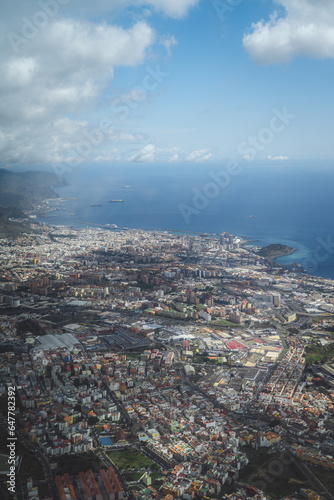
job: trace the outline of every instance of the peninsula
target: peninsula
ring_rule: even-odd
[[[296,248],[281,244],[271,244],[261,248],[261,250],[257,252],[258,255],[263,257],[272,259],[280,257],[289,255],[295,252]]]

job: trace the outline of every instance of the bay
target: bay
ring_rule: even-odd
[[[227,168],[227,163],[215,164],[191,164],[187,163],[145,164],[134,163],[118,164],[102,163],[82,164],[63,175],[70,185],[55,190],[61,197],[77,199],[63,203],[62,207],[75,211],[75,216],[64,210],[58,210],[55,217],[40,220],[53,224],[83,227],[78,221],[96,224],[115,224],[119,227],[170,230],[189,232],[220,233],[225,231],[255,240],[258,245],[281,243],[297,248],[295,254],[278,259],[280,263],[289,264],[296,262],[304,266],[311,274],[334,279],[334,217],[334,166],[332,162],[292,161],[269,161],[252,164],[245,162],[239,163],[233,168]],[[123,199],[121,203],[109,203],[109,199]],[[90,204],[102,204],[93,208]]]

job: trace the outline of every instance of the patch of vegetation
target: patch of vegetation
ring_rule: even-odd
[[[288,245],[278,244],[270,244],[270,245],[263,247],[257,254],[263,257],[272,259],[275,258],[287,255],[289,255],[295,252],[296,250],[295,248],[287,246]]]
[[[142,472],[127,472],[123,474],[124,479],[128,482],[139,481],[143,474]]]
[[[298,335],[299,333],[299,329],[295,327],[291,327],[289,328],[288,329],[289,335]]]
[[[309,463],[308,466],[310,469],[314,474],[324,485],[330,492],[334,492],[334,476],[332,471],[327,471],[316,467],[312,467]]]
[[[236,328],[240,327],[242,326],[235,323],[231,322],[227,320],[221,319],[217,319],[219,320],[215,320],[210,323],[210,326],[230,326]]]
[[[293,461],[284,453],[280,453],[275,455],[269,455],[269,449],[261,449],[250,459],[250,463],[240,472],[240,480],[251,483],[275,498],[283,498],[286,496],[295,494],[299,491],[301,487],[309,488],[308,478],[303,475]]]
[[[333,343],[323,346],[314,343],[307,347],[306,361],[311,364],[314,363],[324,363],[334,357],[334,343]]]
[[[105,430],[103,426],[95,426],[95,430],[97,434],[100,434],[105,432]]]
[[[134,352],[130,353],[126,353],[127,360],[139,360],[141,358],[141,354],[143,353],[137,353]]]
[[[68,316],[64,316],[61,314],[51,314],[43,317],[43,320],[48,321],[50,321],[50,323],[54,323],[55,325],[59,325],[62,323],[66,323],[66,322],[71,320],[72,319]]]
[[[78,475],[82,471],[86,471],[90,469],[97,472],[104,467],[104,464],[98,456],[94,452],[91,452],[80,455],[63,455],[57,464],[57,474],[62,475],[70,470],[72,475]]]
[[[152,482],[152,486],[157,489],[158,489],[161,484],[162,481],[163,483],[166,478],[165,479],[164,475],[159,472],[153,472],[151,475]]]
[[[117,451],[113,451],[107,453],[111,460],[115,463],[118,468],[122,470],[131,469],[149,468],[154,466],[156,464],[136,450],[128,449],[129,450]]]
[[[1,193],[1,186],[0,189],[0,238],[13,237],[19,236],[22,232],[31,233],[35,233],[30,227],[23,224],[14,220],[9,220],[13,218],[21,219],[25,219],[25,215],[20,209],[12,207],[5,207],[1,205],[6,204],[6,198],[10,204],[10,194],[6,196],[4,193]],[[0,179],[1,177],[1,168],[0,170]]]
[[[31,319],[26,319],[17,323],[16,330],[18,336],[21,336],[27,333],[32,333],[37,336],[40,336],[45,334],[44,330],[42,328],[38,322],[38,321]]]
[[[267,462],[271,457],[269,454],[269,449],[267,448],[260,448],[259,450],[255,451],[256,450],[247,449],[247,453],[249,461],[249,463],[242,471],[241,475],[244,477],[249,475],[255,472]]]

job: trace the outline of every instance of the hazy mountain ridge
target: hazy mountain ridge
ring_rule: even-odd
[[[11,218],[18,219],[25,219],[24,211],[30,211],[34,209],[36,205],[47,199],[60,197],[51,189],[54,187],[66,185],[66,181],[53,173],[41,171],[13,172],[9,170],[0,168],[0,238],[15,237],[24,232],[32,232],[31,228],[23,223],[10,220]]]
[[[15,237],[24,232],[32,232],[32,229],[20,222],[16,222],[9,219],[13,218],[24,218],[25,214],[19,208],[13,207],[6,207],[0,206],[0,239],[10,237]]]
[[[4,169],[0,169],[0,205],[4,207],[15,207],[24,210],[32,210],[36,204],[41,202],[46,199],[51,198],[56,198],[59,196],[50,188],[59,186],[63,186],[66,182],[56,174],[42,171],[14,172]]]

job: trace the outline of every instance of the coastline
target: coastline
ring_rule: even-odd
[[[139,225],[141,217],[130,216],[128,204],[124,213],[124,207],[119,211],[104,210],[97,212],[93,212],[83,204],[80,203],[80,197],[76,191],[70,191],[66,188],[66,192],[59,191],[60,198],[51,201],[52,206],[55,202],[60,210],[50,210],[50,205],[48,212],[43,214],[42,219],[39,212],[37,216],[40,222],[48,223],[54,226],[60,225],[81,228],[86,226],[99,227],[102,229],[125,230],[129,228],[133,228],[154,231],[167,231],[176,234],[188,234],[192,236],[199,234],[216,237],[225,230],[231,231],[232,228],[230,223],[223,228],[221,226],[221,222],[215,226],[211,224],[203,230],[198,223],[185,228],[180,227],[179,222],[168,218],[170,214],[166,213],[166,222],[160,217],[157,221],[154,217],[150,228],[145,219],[143,226]],[[260,255],[287,269],[292,269],[307,272],[307,268],[304,264],[307,258],[307,255],[302,261],[299,257],[301,253],[300,248],[305,252],[303,245],[299,246],[297,241],[291,241],[292,245],[288,247],[289,241],[283,237],[282,240],[288,244],[286,246],[278,244],[280,249],[276,249],[274,253],[264,255]],[[240,243],[248,248],[252,246],[252,251],[256,253],[265,247],[266,239],[264,235],[258,232],[252,234],[246,233],[247,227],[235,227],[232,234],[242,240]],[[323,277],[329,279],[333,279],[332,272],[315,272],[315,276]],[[281,234],[277,234],[275,239],[269,234],[269,241],[280,241]],[[297,252],[296,259],[296,267],[293,262],[294,257],[288,257]],[[69,210],[62,210],[61,207],[68,203]],[[174,227],[167,222],[176,222]],[[287,262],[283,262],[286,258]]]
[[[263,247],[257,252],[257,255],[273,260],[290,255],[291,255],[297,251],[297,248],[293,247],[290,247],[286,245],[278,244],[270,244],[268,245]]]
[[[291,255],[297,251],[297,248],[292,248],[291,250],[284,253],[279,254],[272,258],[274,259],[287,256]]]
[[[329,234],[331,223],[330,215],[334,209],[334,199],[329,196],[334,180],[334,170],[329,171],[324,165],[321,169],[322,175],[320,180],[319,169],[311,165],[306,168],[307,174],[305,183],[301,187],[300,197],[296,201],[293,187],[298,178],[301,165],[297,165],[284,173],[286,182],[283,186],[280,182],[283,173],[278,168],[268,168],[266,177],[257,177],[259,171],[257,166],[247,169],[242,177],[236,177],[228,190],[224,191],[225,196],[216,196],[205,209],[189,214],[189,220],[185,221],[178,207],[183,203],[192,208],[193,186],[205,184],[207,180],[207,168],[195,164],[189,179],[189,168],[185,170],[169,164],[165,170],[155,177],[155,165],[143,165],[143,170],[139,173],[132,164],[127,164],[121,169],[115,165],[98,166],[87,163],[73,175],[65,174],[69,185],[54,189],[61,198],[77,198],[58,205],[73,211],[56,210],[42,214],[40,221],[46,223],[80,227],[86,226],[75,222],[77,220],[99,225],[114,224],[120,227],[128,227],[148,229],[174,229],[176,234],[186,233],[190,235],[202,232],[219,234],[225,231],[242,236],[250,246],[261,247],[273,242],[280,242],[298,249],[293,255],[286,251],[272,256],[277,262],[290,266],[295,261],[305,268],[309,267],[316,275],[334,279],[334,253],[328,253],[327,259],[318,262],[314,253],[318,245],[317,238],[321,238],[325,241]],[[318,190],[314,194],[314,210],[309,213],[309,189],[315,182],[319,183]],[[124,203],[108,204],[110,198],[124,198]],[[90,202],[104,204],[100,209],[93,209],[88,206]],[[255,213],[256,219],[249,219],[249,213]],[[122,187],[131,184],[132,188],[127,190]],[[267,193],[266,198],[261,197],[261,193]],[[283,207],[280,201],[284,198],[285,202]],[[317,265],[313,265],[316,259]]]

